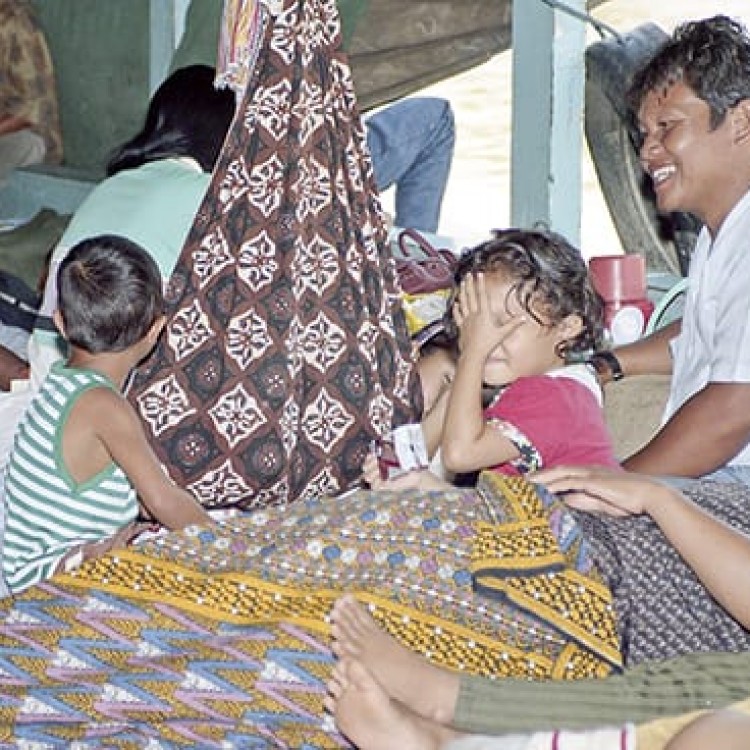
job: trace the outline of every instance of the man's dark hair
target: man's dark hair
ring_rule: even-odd
[[[688,86],[697,96],[708,104],[710,111],[710,125],[713,130],[722,123],[728,111],[740,102],[750,98],[750,37],[743,24],[724,15],[717,15],[710,18],[681,24],[659,50],[634,76],[628,91],[628,102],[633,113],[637,113],[645,97],[651,92],[681,82]]]
[[[143,339],[163,311],[162,279],[156,263],[142,247],[122,237],[114,235],[103,235],[82,241],[74,246],[61,263],[57,276],[59,308],[65,330],[65,336],[70,344],[93,354],[122,351]]]

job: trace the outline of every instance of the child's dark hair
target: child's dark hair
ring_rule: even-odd
[[[65,335],[70,344],[93,354],[121,351],[143,339],[162,312],[164,306],[161,275],[155,262],[141,246],[122,237],[114,235],[101,235],[78,243],[69,252],[60,265],[57,277],[59,308],[65,330]]]
[[[684,23],[677,27],[670,38],[634,76],[629,88],[627,98],[632,112],[637,115],[644,98],[651,92],[681,81],[709,106],[711,128],[716,128],[722,123],[728,111],[742,100],[750,99],[750,37],[742,23],[721,14],[711,18]]]
[[[579,251],[560,235],[542,230],[507,229],[494,231],[493,238],[466,252],[461,257],[454,276],[454,291],[448,305],[446,328],[450,335],[457,336],[457,328],[453,319],[453,306],[461,281],[470,273],[502,273],[510,283],[508,295],[513,295],[527,314],[543,326],[555,325],[570,315],[578,315],[582,322],[582,329],[578,336],[560,343],[557,354],[564,359],[573,353],[583,354],[601,346],[603,334],[603,301],[594,288],[589,275],[587,266]]]

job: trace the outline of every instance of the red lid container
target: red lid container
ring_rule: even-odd
[[[593,256],[589,262],[589,270],[593,285],[606,302],[618,302],[642,300],[647,298],[647,286],[645,260],[643,256],[636,254]]]

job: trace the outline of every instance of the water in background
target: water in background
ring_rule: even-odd
[[[510,53],[502,53],[482,66],[428,88],[423,92],[448,98],[455,109],[458,135],[454,162],[441,217],[440,233],[456,237],[459,243],[467,245],[484,238],[490,229],[507,225],[509,220],[510,110]],[[679,21],[722,13],[742,20],[750,26],[750,0],[662,0],[658,4],[650,0],[610,0],[595,10],[595,17],[623,32],[651,20],[670,32]],[[619,252],[621,247],[599,187],[593,167],[586,151],[583,166],[583,199],[581,245],[585,256]],[[599,37],[592,30],[591,42]],[[386,208],[391,200],[387,195],[384,200]]]

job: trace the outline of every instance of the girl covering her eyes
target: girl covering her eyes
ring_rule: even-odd
[[[454,344],[452,358],[445,351],[428,353],[425,358],[440,357],[443,369],[447,360],[452,362],[452,378],[442,378],[443,385],[424,417],[422,424],[430,456],[439,449],[443,467],[452,474],[465,474],[490,469],[512,476],[558,465],[589,465],[618,466],[601,409],[602,395],[597,379],[586,364],[569,364],[574,355],[584,355],[601,344],[603,307],[579,251],[560,236],[547,231],[510,229],[496,232],[494,237],[465,254],[459,263],[445,327]],[[389,488],[444,486],[435,474],[418,470],[388,481]],[[373,487],[384,486],[372,457],[367,457],[363,477]],[[430,372],[429,364],[422,361],[419,372]]]

